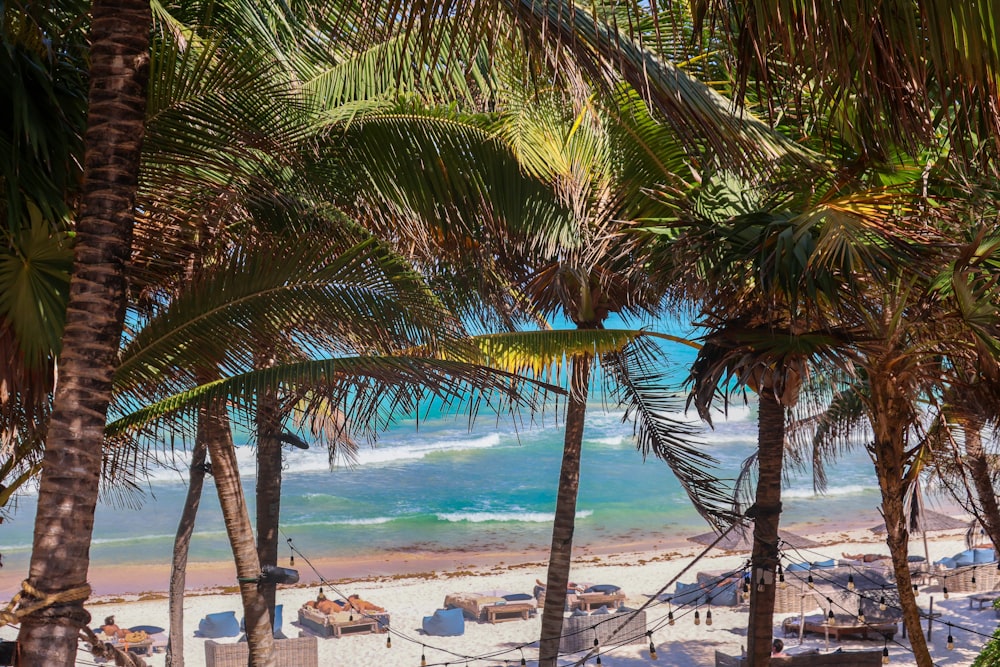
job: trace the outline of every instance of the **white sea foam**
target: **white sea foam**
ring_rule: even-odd
[[[437,519],[449,522],[467,522],[471,523],[500,522],[543,523],[554,521],[554,513],[532,512],[454,512],[452,513],[436,513]],[[590,510],[577,511],[576,515],[577,519],[590,517],[594,512]]]
[[[782,491],[782,497],[787,498],[803,498],[808,499],[819,498],[829,496],[838,496],[859,495],[868,492],[878,491],[875,486],[853,485],[845,485],[843,486],[835,486],[829,487],[824,493],[816,493],[810,486],[809,488],[799,487],[788,489]]]

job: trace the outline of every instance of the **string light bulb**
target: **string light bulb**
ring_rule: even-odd
[[[787,587],[784,574],[783,569],[780,562],[777,567],[778,580],[779,586],[783,589]]]
[[[912,584],[912,588],[914,592],[915,595],[919,595],[919,588],[917,583]]]
[[[421,658],[420,663],[420,667],[427,667],[427,663],[425,653],[426,647],[422,646]]]
[[[945,584],[942,588],[943,596],[945,600],[949,599],[949,594],[948,589],[946,585]]]
[[[847,582],[847,588],[850,592],[856,589],[855,582],[853,576],[853,574],[849,574]]]
[[[828,624],[832,626],[836,624],[836,620],[835,615],[831,607],[828,612]]]
[[[600,655],[597,655],[596,664],[597,665],[602,665],[602,660]]]
[[[858,622],[863,625],[866,623],[865,616],[863,609],[863,608],[859,602],[858,617]]]
[[[386,647],[387,649],[392,647],[391,640],[391,635],[387,635],[386,643]]]
[[[954,639],[952,633],[952,628],[951,624],[948,624],[949,632],[947,637],[947,641],[946,646],[947,650],[954,650]]]
[[[650,658],[653,662],[658,658],[655,646],[652,639],[652,631],[647,631],[646,635],[649,640],[649,651]]]
[[[976,569],[974,565],[971,574],[971,584],[975,585],[977,582],[975,572]]]
[[[765,581],[764,576],[765,575],[761,574],[757,588],[757,592],[764,592],[765,588]]]
[[[885,665],[889,664],[890,660],[889,655],[889,651],[886,644],[883,650],[882,657],[882,664]]]
[[[668,625],[672,626],[675,625],[675,621],[673,612],[672,611],[668,611]]]
[[[742,589],[744,594],[748,594],[750,591],[749,583],[745,578],[743,582]]]
[[[880,599],[879,606],[880,611],[885,611],[887,607],[886,602],[886,600],[884,594],[883,594]]]
[[[701,622],[700,618],[700,614],[698,610],[695,610],[694,615],[694,625],[698,626]]]
[[[596,635],[596,628],[595,631],[595,637],[593,641],[593,645],[595,648],[598,647],[600,642],[599,641],[598,637]]]
[[[706,615],[705,622],[706,626],[711,626],[713,622],[711,609],[707,610]]]
[[[814,587],[814,580],[812,575],[811,572],[808,576],[807,581],[807,583],[811,589]]]

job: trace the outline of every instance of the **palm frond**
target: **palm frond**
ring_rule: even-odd
[[[603,355],[602,364],[608,371],[618,403],[626,409],[624,420],[633,419],[637,447],[644,457],[651,453],[666,463],[679,481],[699,514],[718,530],[738,520],[732,509],[733,501],[727,485],[714,474],[713,469],[718,462],[707,450],[700,429],[682,418],[683,400],[676,392],[678,388],[668,383],[663,361],[663,351],[648,338],[641,338],[630,344],[621,351]]]

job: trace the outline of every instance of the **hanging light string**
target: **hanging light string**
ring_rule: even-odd
[[[885,604],[886,608],[901,613],[903,612],[902,606],[885,601],[884,595],[880,595],[878,600],[871,596],[867,595],[863,592],[850,588],[823,571],[823,567],[816,570],[809,570],[818,576],[826,584],[845,593],[857,596],[858,598],[859,608],[866,599],[876,602],[881,606]],[[943,618],[937,618],[938,622],[944,623],[953,629],[958,630],[983,638],[992,638],[992,634],[987,634],[975,629],[951,621],[943,620]],[[894,584],[887,585],[875,579],[866,577],[867,580],[879,585],[882,591],[891,586],[894,587]],[[931,619],[930,613],[919,610],[920,619]],[[838,608],[842,609],[846,613],[850,615],[854,615],[849,609],[836,602]],[[804,550],[792,547],[791,550],[801,557]],[[875,624],[868,622],[862,624],[871,627]],[[911,650],[906,646],[895,641],[899,646]],[[828,601],[833,603],[830,597],[826,597]],[[821,555],[814,552],[814,555]],[[856,570],[857,568],[849,566]]]
[[[379,618],[359,610],[359,615],[379,622],[379,627],[387,633],[387,646],[391,646],[392,636],[420,646],[425,650],[429,648],[466,661],[496,661],[500,656],[518,651],[523,653],[523,649],[539,644],[537,640],[507,649],[476,656],[469,656],[446,649],[429,645],[425,642],[413,638],[381,622]],[[628,622],[640,612],[651,606],[665,603],[660,598],[668,588],[672,585],[733,530],[738,524],[733,524],[723,532],[690,563],[669,581],[655,594],[636,610],[630,610],[621,614],[612,615],[581,631],[585,632],[601,624],[621,619],[623,622],[610,636],[616,636]],[[347,601],[347,595],[334,584],[325,578],[305,555],[294,544],[292,540],[282,531],[291,552],[305,562],[322,584]],[[658,627],[668,624],[667,617],[663,616]],[[580,630],[561,635],[565,637],[578,635]],[[612,644],[605,653],[624,644]],[[427,663],[429,667],[448,663]],[[704,590],[707,586],[702,586],[699,590]],[[626,639],[636,639],[638,635]],[[583,664],[586,659],[575,664]],[[720,582],[726,577],[719,577]],[[593,650],[587,657],[593,654]]]

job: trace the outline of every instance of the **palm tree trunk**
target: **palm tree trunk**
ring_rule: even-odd
[[[903,452],[906,419],[899,417],[903,401],[889,382],[877,382],[879,374],[872,373],[870,383],[872,402],[871,416],[873,432],[873,457],[882,497],[882,509],[887,531],[887,545],[890,551],[903,619],[909,638],[917,667],[932,667],[933,665],[920,623],[920,613],[912,586],[908,558],[908,523],[904,506],[905,497]]]
[[[165,667],[184,667],[184,613],[183,606],[186,583],[186,567],[188,559],[189,547],[202,494],[205,476],[206,446],[206,436],[201,417],[206,412],[203,407],[199,413],[199,421],[195,444],[192,452],[189,473],[189,487],[175,539],[169,586],[169,635],[165,658]]]
[[[979,510],[977,516],[990,539],[996,547],[1000,547],[1000,508],[993,485],[989,462],[982,444],[982,437],[978,425],[972,424],[967,424],[964,430],[965,438],[966,462],[978,500]]]
[[[256,415],[257,445],[256,521],[257,529],[257,550],[259,561],[262,567],[266,565],[277,565],[278,551],[278,537],[282,475],[282,454],[281,443],[278,438],[280,425],[276,396],[273,391],[264,391],[258,402]],[[268,606],[270,618],[274,618],[276,587],[275,583],[263,583],[258,587]]]
[[[83,187],[83,213],[76,228],[75,258],[59,365],[59,380],[50,421],[38,497],[33,547],[27,582],[42,594],[62,594],[65,599],[22,618],[19,634],[22,667],[69,667],[75,664],[79,632],[91,619],[82,604],[88,596],[87,577],[107,413],[114,365],[124,320],[125,266],[129,258],[145,113],[151,14],[148,0],[93,1],[91,30],[89,114],[85,140],[85,173]]]
[[[772,392],[764,388],[759,394],[758,439],[758,462],[759,472],[754,506],[746,513],[754,519],[753,545],[751,556],[750,606],[748,636],[748,656],[752,667],[767,667],[770,663],[773,635],[773,618],[776,583],[775,574],[779,560],[778,543],[778,531],[781,508],[781,490],[785,429],[785,410]],[[765,583],[761,585],[762,576]]]
[[[213,474],[228,535],[233,550],[243,607],[249,651],[249,667],[276,667],[271,621],[266,602],[258,588],[257,579],[260,573],[260,567],[255,546],[252,527],[242,488],[228,416],[223,405],[212,405],[204,419]]]
[[[542,614],[539,656],[539,667],[555,667],[559,650],[572,554],[572,547],[580,473],[580,464],[591,368],[593,356],[588,353],[573,357],[570,394],[568,400],[563,453],[546,584],[545,602]]]

